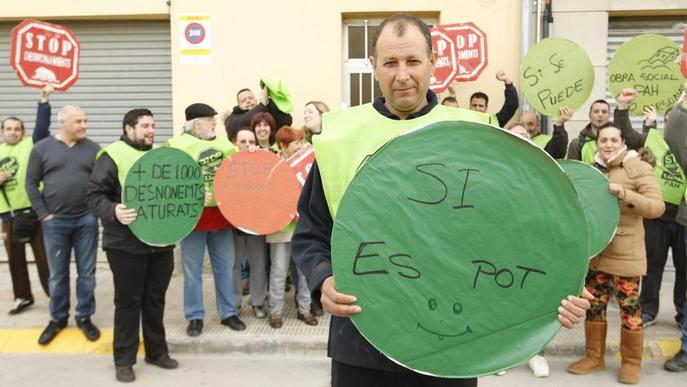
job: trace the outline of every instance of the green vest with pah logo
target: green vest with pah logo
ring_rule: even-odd
[[[0,213],[4,213],[12,211],[32,207],[25,188],[25,184],[28,160],[33,146],[33,142],[31,138],[24,137],[18,143],[11,145],[5,143],[0,146],[0,171],[6,175],[6,180],[1,186],[5,193],[5,195],[0,194]]]
[[[442,121],[466,121],[486,123],[490,123],[490,115],[475,111],[438,105],[425,115],[416,118],[405,120],[396,120],[388,118],[376,111],[372,104],[368,103],[341,111],[325,113],[323,117],[323,127],[322,134],[313,137],[313,143],[325,195],[333,220],[344,193],[362,163],[386,143],[392,139],[409,131],[423,127],[430,124]]]
[[[214,195],[214,179],[218,168],[226,157],[238,151],[238,148],[231,143],[226,137],[216,137],[211,140],[203,140],[188,133],[184,133],[167,141],[165,145],[182,150],[198,162],[204,177],[206,191],[213,193],[213,198],[207,203],[205,207],[218,207]]]
[[[650,150],[656,158],[656,164],[654,168],[654,173],[657,179],[661,192],[663,200],[668,203],[679,205],[683,196],[685,196],[686,182],[685,176],[664,138],[664,132],[654,129],[650,129],[647,136],[644,146]]]
[[[128,172],[135,162],[147,152],[143,151],[134,148],[123,141],[119,140],[100,150],[96,156],[96,161],[105,154],[108,154],[117,167],[118,173],[118,180],[123,190]]]

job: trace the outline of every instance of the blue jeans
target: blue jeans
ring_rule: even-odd
[[[69,319],[70,303],[70,257],[73,248],[77,270],[76,293],[77,297],[76,314],[76,319],[80,320],[88,318],[95,313],[95,303],[94,292],[96,283],[95,276],[95,268],[98,238],[98,223],[96,217],[89,213],[75,218],[68,218],[56,216],[49,220],[42,221],[44,241],[50,274],[49,281],[50,299],[49,308],[53,321],[65,321]]]
[[[210,258],[215,284],[216,301],[219,317],[224,319],[237,314],[233,280],[233,267],[235,258],[234,231],[231,227],[222,230],[210,231],[194,231],[181,241],[181,247],[184,275],[184,307],[186,320],[204,319],[205,313],[203,298],[203,291],[202,278],[204,254],[207,245]]]

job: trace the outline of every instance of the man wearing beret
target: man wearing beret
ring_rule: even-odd
[[[181,248],[184,276],[184,305],[185,317],[188,322],[187,334],[192,337],[201,335],[203,327],[203,320],[205,316],[202,280],[203,262],[206,246],[209,253],[214,278],[217,309],[222,324],[234,330],[243,330],[247,327],[238,317],[233,281],[233,267],[235,258],[234,241],[234,230],[218,209],[217,204],[213,197],[214,179],[217,170],[224,159],[238,150],[226,137],[217,137],[215,131],[217,112],[211,107],[203,103],[195,103],[188,106],[185,110],[186,121],[183,134],[167,141],[166,145],[182,150],[198,162],[205,180],[206,196],[205,208],[193,232],[181,241]]]

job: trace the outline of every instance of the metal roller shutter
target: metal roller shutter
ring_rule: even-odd
[[[82,51],[79,78],[76,84],[65,93],[56,92],[50,99],[53,107],[52,134],[57,128],[56,115],[62,106],[72,104],[80,105],[86,110],[89,121],[89,138],[105,146],[117,139],[122,133],[121,123],[124,113],[130,109],[143,107],[152,110],[156,120],[156,143],[162,142],[172,136],[171,46],[169,21],[57,21],[53,22],[70,28],[80,41]],[[39,90],[22,86],[9,64],[10,36],[11,29],[18,23],[0,23],[0,117],[15,115],[23,119],[29,132],[33,130]]]
[[[607,57],[608,63],[617,49],[624,43],[636,36],[644,34],[657,34],[667,37],[675,42],[681,47],[683,43],[685,17],[619,17],[609,19]],[[635,129],[641,131],[642,127],[643,117],[639,116],[631,115],[631,120]],[[606,94],[606,99],[611,105],[612,111],[615,109],[616,103],[615,99],[607,87]],[[663,126],[663,117],[660,113],[657,125],[662,128]]]

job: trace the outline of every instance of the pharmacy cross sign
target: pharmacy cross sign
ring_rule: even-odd
[[[66,91],[77,81],[80,61],[80,45],[73,33],[65,27],[32,19],[27,19],[12,29],[12,34],[10,58],[10,63],[20,80],[25,86],[41,88],[47,83],[52,84],[56,91]]]

